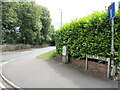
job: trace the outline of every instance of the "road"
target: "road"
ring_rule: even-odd
[[[118,84],[116,81],[112,81],[108,79],[103,78],[94,76],[78,68],[77,69],[75,68],[71,65],[67,64],[63,64],[62,62],[58,62],[54,60],[44,59],[37,59],[35,58],[36,56],[49,51],[55,49],[55,47],[46,47],[48,48],[34,49],[17,52],[7,53],[3,53],[2,61],[5,62],[12,59],[13,60],[6,64],[5,64],[3,68],[3,73],[5,77],[16,85],[22,88],[118,88]]]
[[[1,72],[1,67],[3,64],[8,62],[16,58],[20,57],[24,57],[25,55],[29,55],[35,53],[39,54],[38,55],[42,53],[47,52],[52,49],[55,49],[55,47],[52,47],[48,48],[35,48],[23,50],[15,51],[4,52],[0,53],[0,74]],[[1,81],[0,86],[0,90],[1,90],[1,87],[5,87],[7,85],[3,85],[6,84],[2,81],[1,76],[0,79],[0,83]],[[4,84],[2,84],[3,82]]]
[[[41,53],[44,52],[42,53],[49,51],[49,47],[47,48],[41,48],[43,49],[39,48],[36,48],[24,50],[16,51],[6,52],[0,53],[0,62],[4,62],[10,60],[14,58],[20,57],[26,55],[34,53],[38,53],[38,55],[41,51]],[[54,49],[56,47],[50,47]]]

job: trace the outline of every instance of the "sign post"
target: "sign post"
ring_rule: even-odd
[[[115,76],[116,70],[115,71],[114,60],[114,24],[115,10],[115,3],[113,2],[108,8],[108,20],[112,19],[111,20],[111,24],[112,22],[111,29],[112,34],[111,43],[111,63],[112,67],[111,72],[111,76]],[[110,66],[110,68],[111,68],[111,67]]]

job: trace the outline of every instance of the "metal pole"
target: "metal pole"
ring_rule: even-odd
[[[111,30],[112,34],[111,47],[111,53],[114,57],[114,18],[112,18],[112,25]]]
[[[111,72],[111,76],[115,76],[115,72],[114,59],[114,19],[113,17],[111,21],[112,23],[111,30],[112,34],[111,47],[111,63],[112,67]]]
[[[111,25],[111,33],[112,33],[112,38],[111,38],[111,59],[110,59],[110,66],[111,66],[111,70],[110,71],[111,71],[111,76],[115,76],[115,66],[114,66],[114,17],[111,20],[112,25]],[[111,2],[111,4],[115,2]],[[111,11],[112,12],[112,11]],[[111,13],[112,14],[112,13]]]
[[[62,9],[58,9],[61,11],[61,27],[62,25]]]
[[[62,25],[62,9],[61,11],[61,27]]]

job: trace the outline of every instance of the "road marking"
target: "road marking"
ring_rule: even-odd
[[[1,66],[0,64],[1,69],[1,73],[0,73],[2,78],[12,86],[15,88],[21,88],[17,86],[6,78],[2,73],[3,66],[10,62],[15,60],[16,59],[12,59],[6,62],[3,62]],[[1,86],[1,85],[0,84],[0,86]]]
[[[1,88],[6,88],[1,82],[0,85]]]
[[[16,88],[21,88],[15,85],[15,84],[10,81],[1,73],[1,77],[8,83],[13,87]]]

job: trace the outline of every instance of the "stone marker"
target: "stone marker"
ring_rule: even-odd
[[[64,63],[68,63],[68,50],[67,46],[63,46],[62,55],[62,62]]]

